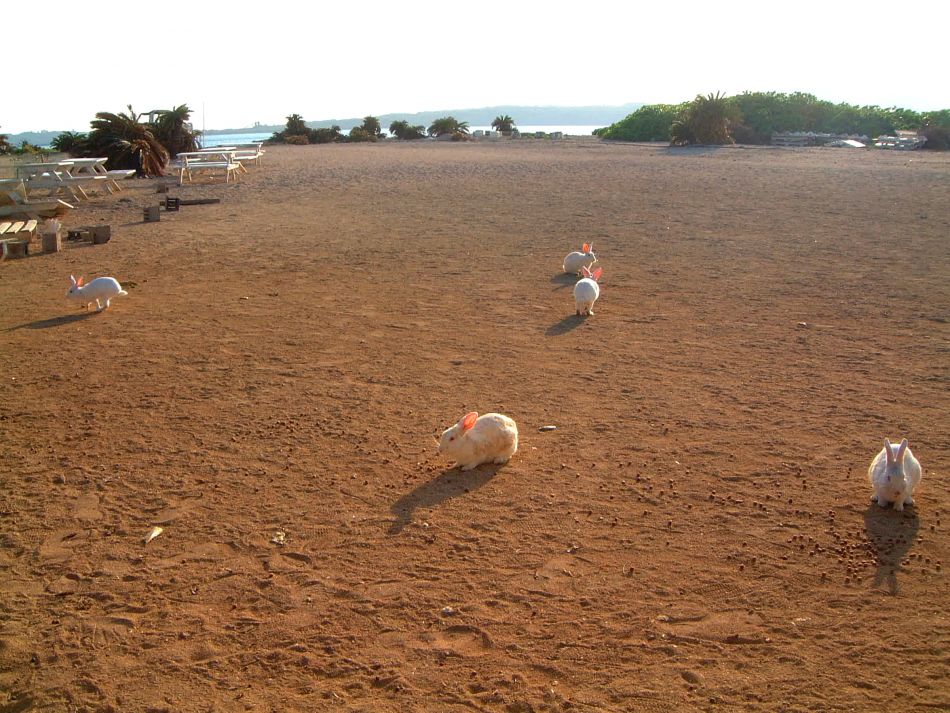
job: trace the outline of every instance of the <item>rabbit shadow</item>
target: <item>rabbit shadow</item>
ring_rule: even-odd
[[[433,508],[448,500],[464,495],[480,488],[491,480],[505,464],[484,464],[470,471],[463,472],[457,467],[450,468],[404,495],[391,505],[390,510],[396,519],[390,527],[388,534],[392,535],[400,533],[411,521],[415,510],[419,508]]]
[[[864,513],[864,522],[867,538],[873,547],[877,566],[873,587],[886,586],[888,592],[893,595],[899,594],[900,586],[896,577],[907,554],[916,541],[917,533],[920,527],[920,522],[915,506],[902,512],[896,511],[891,507],[883,508],[871,501]]]
[[[545,334],[548,336],[557,336],[565,334],[575,329],[583,324],[586,320],[586,316],[571,314],[546,329]]]
[[[562,272],[552,276],[550,282],[558,286],[554,287],[554,291],[557,291],[573,285],[579,280],[579,275]]]
[[[7,331],[12,331],[20,329],[45,329],[52,328],[84,320],[92,317],[99,313],[95,311],[86,311],[77,313],[64,315],[58,317],[30,322],[15,326],[8,329]]]

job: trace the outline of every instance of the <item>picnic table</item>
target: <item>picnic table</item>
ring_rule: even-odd
[[[34,163],[21,163],[16,166],[17,177],[27,180],[37,176],[47,175],[58,179],[62,178],[61,174],[64,173],[69,176],[69,170],[73,164],[73,160],[62,160],[57,161]]]
[[[29,200],[25,184],[22,179],[0,179],[0,218],[6,217],[15,218],[36,219],[58,215],[74,206],[56,198],[51,198],[43,200]]]
[[[135,174],[135,170],[107,170],[105,165],[108,160],[106,156],[95,158],[73,158],[70,173],[73,178],[91,178],[95,180],[104,180],[109,191],[122,191],[117,179],[125,179]]]
[[[235,157],[235,149],[216,147],[212,149],[190,152],[182,152],[177,155],[180,165],[179,186],[183,183],[186,175],[189,181],[193,180],[193,171],[209,171],[213,173],[219,170],[223,170],[227,182],[231,181],[232,173],[236,180],[238,172],[245,170]]]

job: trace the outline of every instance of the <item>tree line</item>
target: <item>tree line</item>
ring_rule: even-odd
[[[339,126],[316,128],[309,128],[299,113],[286,117],[286,124],[284,130],[274,133],[271,138],[271,142],[298,145],[344,142],[368,142],[377,141],[384,137],[378,117],[366,116],[360,126],[352,128],[348,135],[344,135]],[[449,136],[454,140],[465,140],[470,135],[468,122],[458,120],[451,116],[445,116],[435,120],[428,128],[418,125],[411,125],[406,121],[399,120],[392,122],[388,130],[395,139],[405,141],[433,137]],[[500,115],[493,120],[492,127],[502,133],[509,133],[515,129],[515,121],[509,115]]]
[[[746,92],[732,97],[719,94],[698,95],[693,101],[679,104],[662,104],[646,105],[611,126],[596,130],[593,134],[609,140],[644,141],[669,141],[675,145],[740,143],[749,144],[769,144],[773,133],[797,131],[874,137],[893,133],[898,130],[916,130],[927,139],[926,148],[947,149],[950,144],[950,109],[922,112],[897,107],[861,106],[825,101],[806,93]]]

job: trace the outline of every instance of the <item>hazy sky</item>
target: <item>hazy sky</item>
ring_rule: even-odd
[[[10,134],[30,130],[87,130],[96,111],[123,111],[130,102],[137,112],[188,104],[196,128],[220,129],[249,126],[254,122],[283,124],[288,113],[299,113],[307,120],[500,105],[617,105],[630,102],[677,103],[708,92],[805,91],[829,101],[904,107],[919,110],[950,108],[947,41],[950,1],[926,0],[911,3],[862,1],[728,2],[566,2],[515,0],[511,4],[478,2],[442,6],[409,2],[236,2],[163,0],[157,3],[103,0],[88,4],[50,0],[14,4],[4,9],[5,86],[0,93],[0,131]]]

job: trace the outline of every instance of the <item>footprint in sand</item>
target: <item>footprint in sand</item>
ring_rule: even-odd
[[[87,535],[74,529],[58,530],[51,533],[39,547],[39,558],[45,562],[61,563],[70,559],[73,554],[73,547],[87,540]]]
[[[428,632],[413,643],[414,648],[431,650],[451,655],[464,656],[479,656],[487,654],[493,645],[491,639],[485,632],[478,628],[464,625],[455,625],[440,631]]]
[[[539,568],[531,572],[519,576],[517,581],[520,586],[529,591],[540,591],[552,595],[565,595],[579,592],[587,583],[586,576],[589,572],[589,565],[573,555],[561,555],[548,560]]]
[[[670,635],[731,644],[765,643],[768,639],[762,619],[759,615],[743,610],[727,610],[708,614],[689,616],[663,616],[658,621],[658,629]]]
[[[99,497],[94,494],[86,494],[77,498],[73,511],[73,516],[79,520],[94,521],[101,519],[102,515],[99,509]]]
[[[66,620],[64,627],[65,631],[76,636],[85,645],[88,641],[93,647],[108,646],[124,639],[135,626],[136,622],[132,618],[116,616],[93,616]]]

